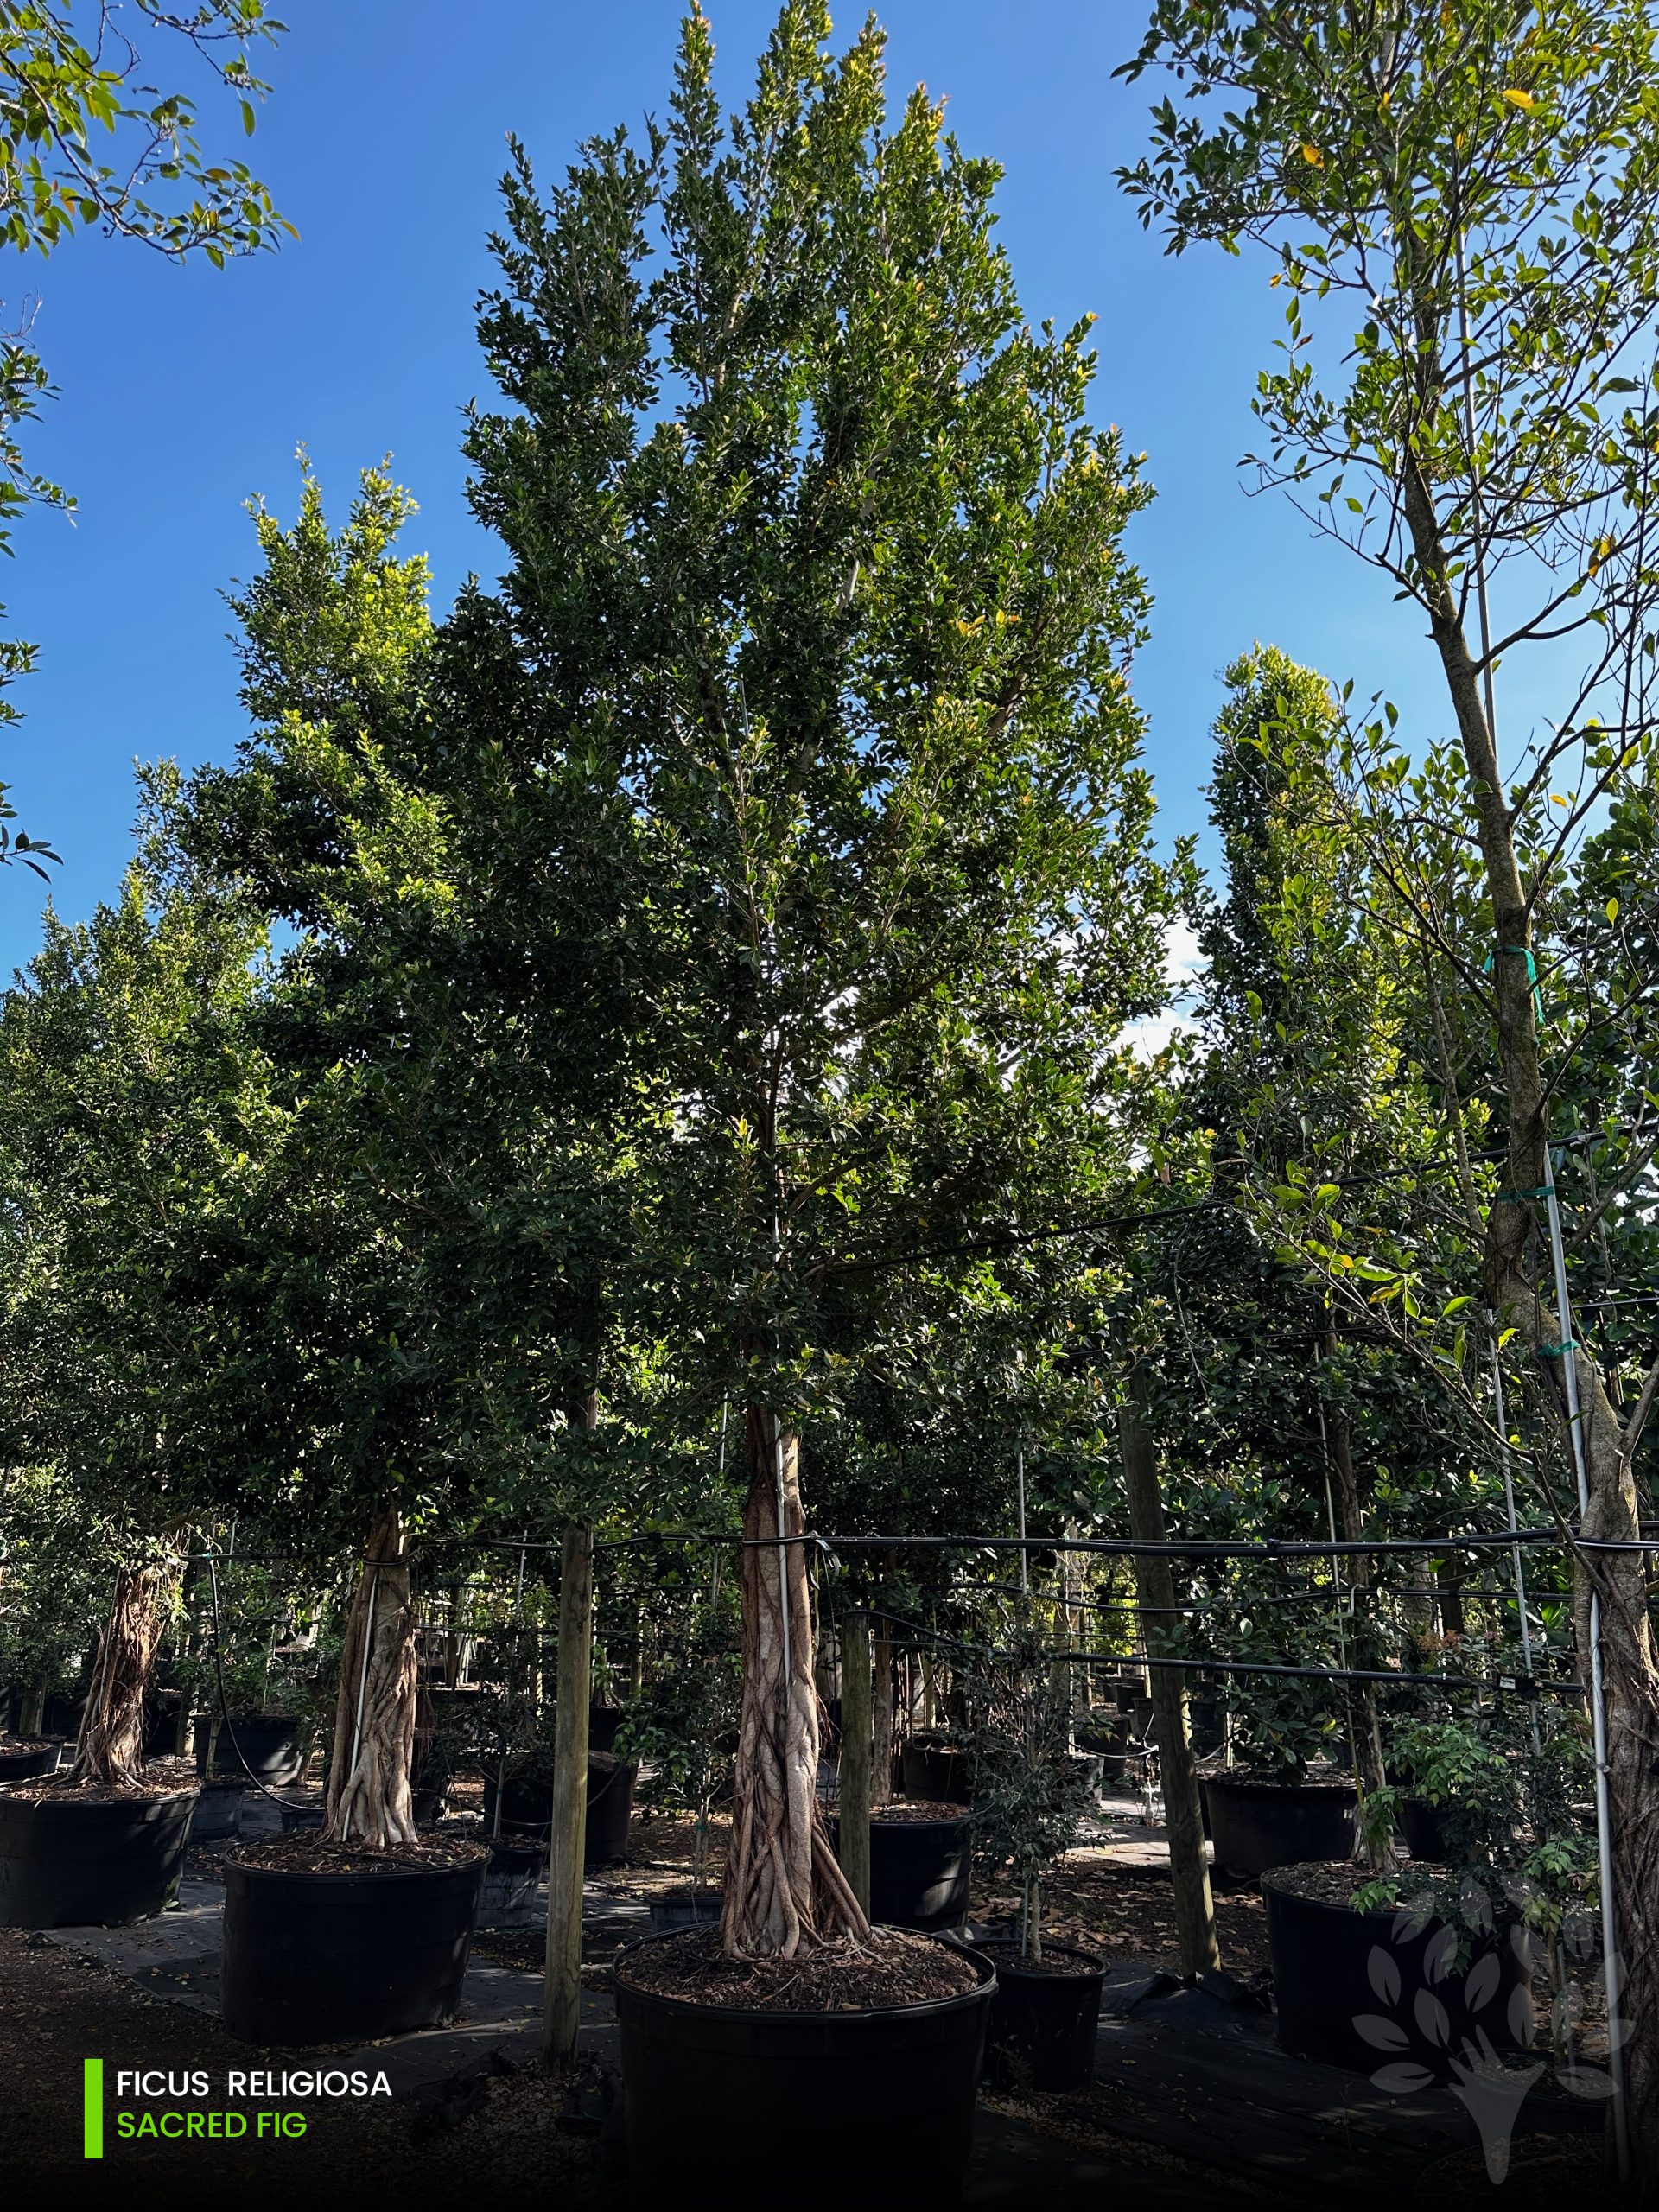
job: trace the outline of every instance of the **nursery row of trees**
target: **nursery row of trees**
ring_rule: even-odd
[[[1151,492],[1119,433],[1094,426],[1088,329],[1029,326],[993,232],[995,166],[961,150],[922,92],[888,118],[876,29],[831,58],[821,9],[791,0],[740,114],[721,118],[708,23],[688,19],[665,124],[592,142],[550,190],[516,149],[479,337],[501,399],[467,421],[470,498],[505,566],[434,620],[404,492],[372,471],[338,529],[308,477],[292,525],[257,514],[262,569],[234,604],[249,730],[231,767],[145,775],[140,849],[118,902],[48,941],[0,1014],[7,1480],[62,1484],[117,1582],[80,1769],[108,1781],[131,1769],[144,1675],[188,1532],[231,1517],[320,1562],[364,1560],[341,1665],[357,1706],[330,1783],[330,1833],[386,1847],[411,1837],[413,1548],[596,1524],[740,1529],[743,1683],[726,1945],[786,1955],[863,1923],[821,1829],[807,1532],[1007,1531],[1022,1453],[1033,1529],[1127,1532],[1116,1416],[1130,1380],[1166,1453],[1165,1510],[1182,1535],[1440,1535],[1502,1526],[1507,1474],[1529,1520],[1635,1540],[1653,1394],[1653,749],[1651,32],[1626,0],[1541,12],[1160,4],[1135,70],[1171,65],[1198,99],[1157,111],[1154,155],[1125,181],[1173,242],[1267,243],[1288,303],[1289,353],[1260,385],[1266,471],[1425,611],[1452,733],[1414,730],[1260,645],[1230,668],[1211,798],[1223,865],[1211,888],[1186,844],[1160,853],[1130,670],[1152,604],[1123,540]],[[1633,2112],[1659,2127],[1659,1710],[1641,1552],[1578,1553],[1539,1663],[1605,1671]],[[1187,1027],[1159,1052],[1135,1047],[1183,922],[1203,955]],[[1563,1344],[1544,1224],[1558,1185],[1580,1319]],[[933,1573],[921,1554],[860,1567],[894,1611]],[[1382,1605],[1356,1618],[1351,1664],[1400,1660]],[[1526,723],[1499,767],[1496,702]]]

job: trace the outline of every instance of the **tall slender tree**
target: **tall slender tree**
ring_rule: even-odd
[[[657,1131],[654,1213],[638,1258],[684,1360],[738,1405],[748,1475],[742,1570],[745,1681],[723,1941],[731,1953],[790,1955],[864,1923],[821,1829],[801,1435],[915,1301],[887,1297],[896,1263],[953,1307],[984,1263],[947,1253],[976,1230],[1046,1220],[1097,1191],[1128,1146],[1122,1026],[1157,1001],[1170,886],[1148,850],[1152,800],[1126,675],[1147,603],[1121,537],[1147,493],[1117,433],[1090,424],[1088,331],[1027,327],[992,231],[995,165],[963,155],[921,91],[888,122],[878,29],[831,60],[823,7],[791,0],[760,60],[753,97],[728,118],[715,104],[709,24],[688,16],[666,129],[595,140],[545,199],[517,156],[482,339],[508,405],[473,423],[476,507],[512,555],[501,595],[462,614],[512,667],[520,713],[504,772],[525,792],[549,773],[626,831],[607,845],[630,893],[606,938],[649,1022],[649,1072],[626,1127]]]
[[[1347,753],[1359,816],[1377,821],[1376,855],[1393,855],[1401,927],[1452,969],[1489,1025],[1508,1148],[1504,1186],[1484,1213],[1484,1290],[1491,1308],[1543,1366],[1586,1485],[1582,1536],[1631,1548],[1577,1554],[1600,1630],[1585,1658],[1606,1678],[1617,1924],[1629,2087],[1617,2115],[1651,2185],[1659,2163],[1659,1686],[1638,1530],[1633,1459],[1659,1368],[1628,1403],[1582,1338],[1564,1343],[1553,1310],[1541,1210],[1552,1090],[1563,1074],[1541,1050],[1541,915],[1597,813],[1651,761],[1659,586],[1654,549],[1659,418],[1659,135],[1655,132],[1656,22],[1642,0],[1474,0],[1452,8],[1325,0],[1160,0],[1130,74],[1169,68],[1191,98],[1156,108],[1153,153],[1123,180],[1176,251],[1198,239],[1266,245],[1287,302],[1284,358],[1259,378],[1256,410],[1269,442],[1258,467],[1322,529],[1370,562],[1425,619],[1456,734],[1417,773],[1384,720],[1360,732]],[[1467,899],[1444,899],[1433,860],[1449,849],[1466,854]],[[1499,753],[1498,703],[1538,734]],[[1634,1149],[1618,1165],[1622,1184],[1646,1168]],[[1529,834],[1548,800],[1559,826]],[[1340,359],[1326,352],[1338,316]]]

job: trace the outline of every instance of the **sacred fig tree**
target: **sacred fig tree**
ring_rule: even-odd
[[[1028,326],[993,232],[996,166],[963,152],[923,90],[889,116],[877,28],[830,59],[824,10],[804,0],[782,10],[744,107],[721,114],[708,22],[687,17],[665,125],[594,140],[545,197],[516,151],[480,336],[505,404],[471,421],[474,507],[511,555],[499,593],[471,594],[451,631],[489,681],[508,873],[525,886],[518,926],[594,870],[573,824],[611,824],[603,896],[607,991],[631,993],[647,1042],[618,1122],[650,1182],[620,1294],[650,1306],[702,1402],[739,1406],[748,1471],[741,1570],[744,1685],[722,1942],[728,1954],[790,1956],[865,1925],[815,1810],[819,1733],[800,1438],[872,1364],[925,1371],[931,1328],[984,1281],[986,1243],[1060,1225],[1096,1198],[1131,1142],[1122,1026],[1158,1001],[1172,883],[1148,849],[1153,804],[1127,672],[1149,604],[1122,537],[1148,493],[1117,431],[1090,422],[1089,329]],[[521,841],[532,817],[546,842],[533,867]]]

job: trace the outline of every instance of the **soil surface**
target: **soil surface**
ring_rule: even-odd
[[[1299,1796],[1316,1794],[1345,1793],[1351,1797],[1357,1795],[1354,1783],[1344,1776],[1311,1774],[1300,1780],[1289,1778],[1281,1772],[1252,1770],[1236,1767],[1230,1770],[1220,1769],[1202,1775],[1201,1780],[1210,1783],[1236,1783],[1248,1784],[1250,1788]]]
[[[1077,1977],[1103,1971],[1108,1962],[1101,1955],[1045,1941],[1040,1961],[1024,1955],[1018,1942],[999,1941],[977,1942],[973,1947],[990,1958],[1000,1974],[1009,1969],[1025,1976]]]
[[[879,1929],[861,1945],[837,1942],[796,1959],[734,1960],[721,1955],[718,1928],[697,1928],[652,1942],[619,1961],[615,1974],[631,1987],[713,2006],[794,2013],[828,2013],[887,2009],[955,1997],[976,1988],[979,1977],[972,1962],[947,1945],[903,1930]]]
[[[871,1809],[872,1824],[893,1825],[910,1823],[960,1822],[969,1818],[970,1808],[959,1803],[899,1798]],[[827,1818],[839,1818],[839,1805],[832,1802],[823,1808]]]
[[[1042,1922],[1045,1942],[1067,1942],[1122,1964],[1132,1962],[1179,1974],[1180,1958],[1169,1873],[1165,1865],[1125,1866],[1096,1847],[1073,1850],[1042,1884]],[[1269,1967],[1264,1901],[1254,1884],[1233,1883],[1224,1874],[1212,1869],[1212,1891],[1222,1965],[1244,1980]],[[1020,1907],[1019,1885],[1005,1874],[987,1888],[976,1882],[971,1897],[974,1920],[1017,1923]]]
[[[57,1774],[28,1777],[3,1785],[7,1796],[13,1800],[64,1802],[116,1802],[195,1793],[199,1783],[193,1766],[188,1760],[173,1763],[152,1763],[137,1777],[123,1777],[112,1785],[92,1780],[73,1783],[68,1778],[70,1769],[60,1769]]]
[[[315,1831],[307,1830],[237,1847],[230,1855],[235,1863],[251,1867],[322,1874],[400,1874],[412,1871],[438,1871],[475,1865],[486,1855],[481,1847],[465,1837],[431,1835],[414,1844],[383,1851],[325,1842]]]
[[[1367,1872],[1346,1859],[1340,1861],[1304,1863],[1269,1869],[1262,1878],[1263,1886],[1311,1901],[1342,1907],[1350,1906],[1357,1891],[1373,1878]],[[1399,1905],[1408,1906],[1419,1893],[1432,1898],[1430,1885],[1419,1878],[1445,1872],[1425,1862],[1413,1861],[1408,1868],[1402,1866],[1391,1878],[1399,1881]],[[1373,1910],[1391,1913],[1396,1907],[1382,1906]]]

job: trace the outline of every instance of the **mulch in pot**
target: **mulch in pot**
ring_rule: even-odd
[[[237,1847],[231,1855],[236,1864],[251,1868],[290,1872],[335,1875],[398,1874],[412,1872],[437,1872],[475,1864],[486,1855],[480,1845],[453,1834],[424,1834],[419,1841],[384,1850],[324,1841],[315,1830],[302,1830]]]
[[[871,1808],[872,1824],[889,1825],[934,1823],[943,1821],[960,1821],[969,1817],[970,1808],[960,1803],[903,1799]],[[839,1805],[832,1804],[827,1808],[831,1816],[839,1818]]]
[[[137,1777],[122,1777],[112,1785],[92,1780],[71,1782],[67,1768],[54,1775],[28,1777],[4,1786],[12,1800],[100,1802],[118,1802],[139,1798],[171,1796],[198,1787],[198,1778],[191,1761],[150,1762]]]
[[[1046,1940],[1042,1958],[1035,1959],[1023,1952],[1018,1940],[976,1941],[972,1948],[989,1957],[1001,1971],[1007,1967],[1025,1975],[1075,1976],[1104,1971],[1108,1961],[1100,1954]]]
[[[820,1946],[804,1957],[746,1960],[724,1957],[718,1927],[703,1927],[652,1941],[628,1955],[616,1970],[629,1986],[655,1995],[725,2008],[795,2013],[858,2012],[888,2009],[962,1996],[979,1986],[980,1974],[969,1959],[946,1945],[904,1930],[877,1929],[860,1944],[843,1938]]]
[[[1262,1878],[1275,1889],[1314,1902],[1341,1907],[1351,1906],[1357,1891],[1376,1878],[1365,1868],[1349,1859],[1324,1862],[1309,1862],[1272,1869]],[[1428,1871],[1422,1863],[1413,1861],[1410,1871],[1414,1875]],[[1402,1866],[1388,1878],[1402,1878],[1407,1871]],[[1401,1903],[1408,1902],[1402,1891]]]

